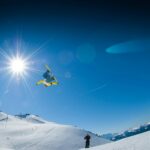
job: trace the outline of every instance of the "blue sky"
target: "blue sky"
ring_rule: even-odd
[[[6,15],[1,18],[1,23],[0,47],[5,50],[8,54],[15,54],[17,41],[22,42],[19,51],[26,57],[40,47],[40,49],[31,59],[31,67],[40,71],[34,72],[29,71],[26,80],[29,86],[29,90],[21,79],[19,82],[15,77],[7,88],[7,84],[11,76],[7,71],[1,71],[0,84],[0,109],[5,112],[12,114],[25,113],[37,114],[46,119],[51,121],[55,121],[59,123],[76,125],[83,128],[99,133],[116,132],[149,121],[150,113],[150,96],[149,92],[150,86],[150,72],[149,67],[150,63],[150,59],[149,45],[143,39],[147,42],[149,32],[147,16],[142,15],[136,18],[132,19],[135,14],[134,10],[140,14],[137,7],[127,10],[126,5],[122,6],[122,11],[118,13],[118,6],[112,5],[113,14],[104,9],[108,5],[103,2],[104,7],[103,10],[101,4],[97,5],[91,4],[90,1],[86,3],[69,4],[63,3],[61,8],[55,3],[50,6],[37,4],[33,11],[30,7],[33,3],[26,4],[23,8],[22,4],[16,1],[16,5],[12,8],[5,4],[6,10],[0,10]],[[59,81],[60,85],[47,88],[41,86],[35,86],[36,82],[41,79],[45,69],[43,64],[48,64]],[[1,63],[0,66],[4,66],[6,61],[3,56],[0,56]],[[143,42],[137,46],[137,40]],[[128,51],[123,51],[125,46]],[[4,12],[9,8],[10,12]],[[91,8],[91,11],[89,12],[87,8]],[[144,24],[139,24],[142,20]],[[133,49],[138,49],[138,51],[133,51]],[[40,7],[43,11],[39,11]],[[131,46],[128,42],[132,42]],[[109,53],[107,50],[109,47]]]

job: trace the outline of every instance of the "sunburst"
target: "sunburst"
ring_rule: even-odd
[[[16,56],[12,58],[11,57],[8,63],[8,67],[9,71],[15,75],[20,76],[22,76],[27,73],[28,67],[29,64],[27,63],[26,59],[25,59],[20,56]]]
[[[36,73],[41,72],[33,66],[33,61],[35,64],[35,59],[34,61],[33,56],[39,52],[43,46],[41,46],[28,55],[23,55],[25,54],[21,51],[21,47],[19,47],[18,44],[16,50],[12,50],[11,53],[11,55],[1,48],[0,49],[0,54],[3,58],[3,62],[1,63],[0,70],[1,73],[4,72],[8,74],[9,74],[10,77],[9,78],[7,88],[8,88],[12,81],[15,82],[15,80],[23,83],[25,87],[27,87],[30,91],[30,84],[28,84],[27,79],[30,75],[32,72]]]

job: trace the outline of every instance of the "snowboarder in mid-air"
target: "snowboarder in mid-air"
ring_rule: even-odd
[[[44,72],[43,77],[44,79],[37,82],[36,85],[44,84],[45,88],[46,87],[54,85],[57,85],[58,83],[58,82],[55,77],[52,73],[49,67],[47,66],[49,65],[45,65],[46,69],[47,69],[45,73]]]
[[[85,148],[89,148],[90,146],[90,141],[91,137],[88,133],[84,138],[86,140],[85,143]]]

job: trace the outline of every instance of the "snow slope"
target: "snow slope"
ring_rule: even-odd
[[[150,150],[150,131],[148,131],[143,133],[142,133],[134,136],[123,139],[115,142],[99,146],[87,149],[90,150]],[[82,150],[84,150],[83,148]]]
[[[92,137],[92,145],[94,146],[107,143],[110,141],[99,137],[94,134],[90,133],[87,131],[78,128],[73,126],[57,124],[53,122],[49,122],[42,119],[37,116],[28,114],[29,115],[20,115],[14,116],[8,115],[2,112],[0,112],[0,150],[77,150],[84,147],[84,137],[88,132]]]

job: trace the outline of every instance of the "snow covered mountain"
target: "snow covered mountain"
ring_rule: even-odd
[[[150,143],[149,145],[150,139],[150,131],[146,132],[139,134],[135,136],[130,137],[114,142],[99,146],[94,147],[92,148],[87,149],[89,150],[150,150]],[[81,149],[84,150],[86,149]]]
[[[49,122],[44,120],[37,116],[28,114],[22,115],[18,115],[14,116],[8,115],[2,112],[0,112],[0,150],[77,150],[84,147],[84,137],[87,133],[91,135],[92,139],[91,143],[93,147],[94,146],[104,144],[110,142],[110,141],[99,137],[94,134],[79,128],[73,126],[65,125],[61,125],[53,122]]]
[[[116,134],[118,133],[111,134],[110,132],[110,134],[106,134],[102,135],[102,137],[110,140],[115,141],[125,138],[139,134],[147,131],[150,131],[150,122],[147,123],[143,125],[141,125],[137,127],[131,128],[129,129],[124,131],[124,132]]]

